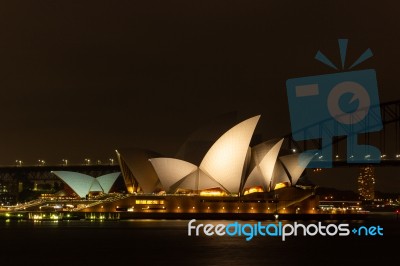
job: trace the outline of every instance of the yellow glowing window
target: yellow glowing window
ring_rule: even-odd
[[[149,205],[160,204],[164,204],[164,200],[136,200],[135,203],[138,204],[145,204]]]
[[[244,195],[245,195],[258,192],[263,192],[263,191],[262,187],[258,186],[254,187],[252,187],[247,189],[244,191]]]
[[[276,190],[282,188],[288,187],[288,183],[286,182],[282,182],[284,183],[280,183],[276,184],[274,189]]]

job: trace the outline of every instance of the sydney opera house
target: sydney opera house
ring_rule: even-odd
[[[80,208],[83,212],[129,212],[144,213],[149,212],[172,213],[293,213],[298,211],[311,213],[316,205],[314,193],[315,188],[297,184],[311,158],[302,156],[290,150],[286,151],[282,149],[283,139],[274,139],[251,145],[252,138],[260,116],[255,116],[234,125],[210,140],[200,142],[196,137],[184,144],[185,151],[175,158],[165,157],[156,152],[143,149],[120,149],[116,151],[121,172],[114,173],[102,176],[96,178],[73,172],[59,171],[54,172],[70,189],[77,198],[83,198],[89,195],[100,195],[99,200],[93,202]],[[114,183],[119,176],[123,179],[127,192],[123,195],[115,198],[107,197]],[[193,147],[197,148],[197,158],[193,157]]]

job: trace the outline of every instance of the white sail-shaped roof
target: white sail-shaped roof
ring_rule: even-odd
[[[254,131],[260,117],[259,115],[242,122],[233,127],[220,137],[207,152],[200,165],[200,169],[216,180],[216,181],[224,186],[229,192],[234,193],[239,192],[243,168],[245,161],[249,145]]]
[[[198,167],[195,165],[185,161],[177,159],[171,158],[153,158],[149,160],[154,168],[165,191],[170,191],[173,184],[174,184],[186,176],[196,171]]]
[[[52,173],[56,175],[72,189],[78,196],[82,198],[86,196],[90,190],[91,185],[92,187],[93,180],[94,178],[90,176],[83,174],[75,172],[65,171],[53,171]]]
[[[82,198],[89,194],[89,192],[100,192],[109,193],[112,186],[115,182],[117,178],[120,174],[120,172],[117,172],[104,175],[97,178],[87,175],[76,172],[66,171],[51,171],[56,175],[72,189],[78,196]]]
[[[103,190],[99,182],[94,177],[92,183],[92,184],[89,190],[91,192],[103,192]]]
[[[197,190],[198,184],[198,180],[199,172],[198,170],[191,173],[180,180],[172,186],[172,190],[173,192],[180,188],[181,189]]]
[[[287,170],[289,172],[291,179],[292,186],[294,186],[309,163],[314,156],[312,154],[306,153],[303,153],[299,154],[293,154],[285,156],[280,157],[280,159]]]
[[[225,188],[219,183],[211,177],[207,175],[207,174],[200,170],[199,171],[199,179],[198,190],[202,190],[219,187],[225,190]]]
[[[195,191],[219,187],[229,193],[238,193],[246,189],[257,186],[261,186],[265,192],[273,190],[277,184],[284,183],[291,185],[295,185],[312,157],[300,157],[296,154],[278,158],[284,139],[273,139],[250,148],[249,145],[260,116],[258,115],[243,121],[230,129],[217,139],[203,157],[199,166],[184,160],[161,157],[153,152],[153,158],[150,152],[136,150],[119,154],[119,160],[127,187],[139,185],[146,194],[162,187],[167,193],[173,193],[179,189],[187,189]],[[105,188],[99,180],[101,187]]]
[[[265,156],[280,140],[281,139],[273,139],[261,143],[252,147],[251,148],[251,156],[250,169],[252,169],[261,163],[261,161]]]
[[[105,193],[109,193],[110,190],[120,174],[120,172],[113,172],[115,173],[111,173],[97,177],[96,179],[99,183],[104,192]]]
[[[272,176],[271,189],[275,189],[275,186],[280,183],[285,183],[287,182],[290,186],[290,180],[282,165],[279,161],[277,161],[275,166],[274,169]]]
[[[269,191],[274,169],[280,149],[283,142],[283,138],[276,143],[271,145],[269,141],[265,146],[263,143],[254,147],[255,151],[253,156],[253,160],[256,164],[255,168],[252,170],[245,184],[244,189],[253,186],[262,186],[265,191]],[[259,157],[262,157],[261,161]]]
[[[181,180],[175,185],[173,187],[185,189],[188,189],[196,191],[219,187],[219,188],[224,189],[219,183],[202,171],[198,169],[198,170],[188,175]]]
[[[283,142],[282,138],[278,143],[274,145],[261,161],[259,165],[262,173],[267,182],[271,181],[273,172],[280,149]]]
[[[249,187],[262,186],[264,190],[264,191],[268,191],[269,187],[270,180],[267,179],[263,177],[262,173],[259,166],[256,166],[253,170],[248,177],[246,182],[244,186],[244,189],[251,188]]]

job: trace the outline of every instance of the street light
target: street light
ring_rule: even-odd
[[[68,160],[66,159],[62,159],[62,161],[66,167],[68,164]]]
[[[18,166],[22,166],[22,163],[24,163],[20,160],[16,160],[16,162]]]
[[[90,164],[90,159],[86,158],[85,160],[85,164],[88,165]]]
[[[111,165],[112,165],[114,161],[115,160],[111,158],[109,159],[111,163]]]

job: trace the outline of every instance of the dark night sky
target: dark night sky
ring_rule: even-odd
[[[80,164],[86,158],[105,160],[114,156],[114,149],[125,147],[142,147],[151,149],[172,157],[185,139],[200,125],[225,112],[236,111],[244,119],[257,114],[263,115],[256,130],[262,133],[265,139],[282,136],[291,132],[285,85],[288,78],[330,73],[335,72],[314,59],[315,52],[320,49],[334,62],[339,63],[337,38],[349,38],[347,62],[352,62],[369,47],[375,55],[357,69],[375,68],[377,73],[381,103],[400,98],[398,87],[400,52],[400,17],[398,13],[400,5],[393,1],[330,1],[167,1],[163,0],[155,1],[23,1],[16,0],[0,2],[0,76],[1,100],[0,165],[15,164],[16,158],[33,165],[40,158],[50,163],[60,163],[63,157]]]

